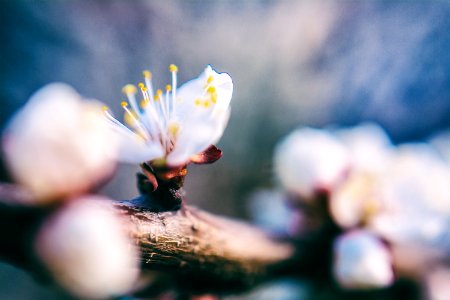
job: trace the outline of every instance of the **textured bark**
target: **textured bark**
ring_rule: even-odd
[[[290,245],[276,241],[257,228],[245,223],[213,215],[189,206],[184,206],[178,211],[156,213],[137,206],[132,202],[120,202],[115,205],[130,221],[130,233],[140,247],[142,252],[143,268],[170,271],[177,274],[190,288],[204,290],[206,281],[211,290],[241,288],[251,285],[261,280],[274,276],[284,269],[284,264],[293,256],[293,249]]]
[[[130,235],[141,249],[143,269],[163,271],[170,276],[178,287],[202,292],[209,291],[215,292],[239,290],[250,286],[262,280],[274,277],[284,272],[293,253],[293,249],[291,245],[273,239],[259,229],[248,224],[211,214],[183,204],[179,210],[162,212],[158,212],[147,206],[146,198],[139,198],[132,201],[116,201],[115,208],[128,220],[127,224]],[[0,184],[0,234],[4,242],[0,243],[0,258],[25,269],[34,269],[33,243],[35,232],[46,217],[54,208],[34,208],[17,204],[29,202],[30,194],[13,184]]]

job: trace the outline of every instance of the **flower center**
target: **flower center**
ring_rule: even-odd
[[[124,122],[127,126],[124,125],[112,116],[107,107],[104,108],[104,112],[107,119],[124,130],[140,137],[146,142],[159,142],[167,154],[171,152],[175,145],[177,137],[182,129],[177,116],[177,85],[177,77],[178,67],[172,63],[169,67],[172,83],[165,86],[165,93],[160,89],[154,91],[152,80],[152,73],[148,70],[143,71],[144,82],[137,84],[143,97],[139,102],[136,97],[138,89],[133,84],[128,84],[123,87],[122,91],[126,96],[128,101],[124,101],[120,104],[124,110]],[[217,91],[214,85],[214,75],[208,76],[204,86],[203,93],[193,100],[195,105],[199,107],[208,108],[217,103]]]

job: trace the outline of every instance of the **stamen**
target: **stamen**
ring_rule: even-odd
[[[147,99],[143,99],[142,101],[141,99],[140,105],[142,109],[145,109],[149,102]]]
[[[119,121],[112,116],[110,112],[106,110],[104,113],[107,119],[108,120],[119,127],[121,129],[130,134],[137,135],[134,132],[124,125]]]
[[[155,105],[153,104],[154,100],[153,95],[154,93],[152,83],[151,81],[152,77],[152,73],[148,70],[144,70],[143,73],[145,84],[147,86],[149,97],[151,101],[152,105]]]
[[[161,113],[163,117],[164,118],[162,118],[164,122],[162,122],[164,127],[165,126],[168,124],[166,123],[167,117],[167,112],[166,112],[164,103],[161,103],[164,101],[157,101],[159,100],[163,100],[162,97],[163,97],[163,93],[161,89],[159,89],[156,91],[155,100],[156,102],[158,107],[159,107]]]
[[[174,117],[172,116],[175,115],[176,111],[176,99],[177,89],[177,76],[178,68],[176,65],[172,64],[169,66],[169,70],[172,74],[172,85],[173,89],[170,106],[171,108],[171,113],[170,117]]]
[[[122,92],[127,95],[130,94],[134,94],[138,91],[137,90],[135,86],[131,84],[129,84],[125,85],[122,89]]]
[[[136,99],[135,95],[137,92],[137,87],[131,84],[128,84],[123,87],[122,91],[127,97],[132,109],[137,113],[139,114],[140,112],[137,100]]]
[[[212,83],[213,79],[214,81],[214,77],[215,76],[211,75],[207,78],[207,82],[208,84]]]
[[[178,72],[178,67],[176,65],[172,64],[169,66],[169,71],[172,72]]]
[[[145,70],[141,73],[143,73],[144,78],[149,79],[153,78],[152,77],[152,73],[148,70]]]
[[[136,128],[139,129],[140,133],[144,138],[149,139],[151,138],[148,133],[145,129],[142,123],[139,121],[137,113],[138,112],[134,112],[134,113],[128,109],[126,102],[122,102],[122,106],[128,115],[129,119],[125,118],[125,122],[126,121],[131,125],[135,125]]]

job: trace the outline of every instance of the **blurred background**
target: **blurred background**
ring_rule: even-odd
[[[212,166],[190,166],[186,184],[189,202],[212,212],[240,218],[248,218],[248,200],[259,188],[273,186],[272,154],[276,141],[301,124],[320,127],[340,125],[351,126],[367,120],[375,121],[385,128],[394,142],[420,140],[450,126],[450,4],[445,1],[366,1],[153,1],[1,1],[0,18],[0,122],[2,128],[14,112],[24,104],[33,92],[47,83],[58,81],[69,83],[86,97],[100,99],[119,115],[122,85],[140,82],[142,69],[151,69],[156,85],[162,87],[171,80],[168,65],[173,63],[179,66],[179,83],[197,76],[210,63],[217,71],[230,73],[234,82],[231,120],[218,146],[225,152],[223,158]],[[6,299],[59,299],[59,292],[42,288],[25,274],[9,266],[0,268],[0,295]],[[104,193],[116,199],[128,199],[136,196],[135,177],[138,166],[122,165],[113,181],[105,187]]]

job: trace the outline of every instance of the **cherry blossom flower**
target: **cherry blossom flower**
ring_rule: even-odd
[[[125,111],[124,125],[116,119],[105,106],[105,114],[115,131],[120,135],[122,142],[121,159],[126,162],[134,163],[149,162],[154,166],[176,167],[185,165],[191,162],[205,163],[217,160],[222,155],[219,149],[210,146],[219,141],[223,133],[229,118],[230,112],[229,106],[233,90],[233,84],[230,76],[225,73],[217,73],[209,65],[199,77],[188,82],[177,88],[177,76],[178,68],[174,65],[170,65],[169,69],[172,76],[172,84],[166,86],[165,91],[153,89],[152,74],[148,71],[143,71],[144,81],[138,85],[142,95],[142,100],[138,101],[137,88],[133,85],[127,85],[122,89],[129,101],[120,103]]]

